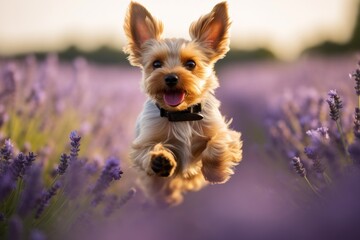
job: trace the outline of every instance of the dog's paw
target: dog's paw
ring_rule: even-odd
[[[156,154],[151,157],[150,166],[151,170],[158,176],[163,177],[170,177],[174,172],[175,171],[176,163],[172,156],[167,156],[163,154]]]

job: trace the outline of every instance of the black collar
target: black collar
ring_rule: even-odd
[[[201,103],[198,103],[198,104],[191,106],[185,110],[181,111],[168,111],[162,108],[160,108],[160,106],[156,104],[160,111],[160,117],[167,117],[170,122],[189,121],[196,121],[201,120],[203,119],[203,115],[199,112],[201,112]]]

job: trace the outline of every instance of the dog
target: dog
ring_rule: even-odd
[[[163,24],[150,14],[148,10],[139,3],[131,2],[128,8],[124,24],[124,30],[128,41],[123,51],[128,55],[129,64],[142,68],[142,76],[141,86],[148,98],[141,113],[136,121],[136,136],[131,146],[129,157],[134,166],[138,170],[140,187],[151,203],[161,206],[173,206],[182,203],[184,193],[191,191],[197,191],[209,183],[225,183],[234,172],[234,167],[242,160],[242,147],[241,134],[229,128],[231,121],[227,121],[219,111],[220,103],[215,97],[214,91],[219,85],[214,69],[214,65],[217,61],[225,56],[229,49],[229,34],[230,20],[228,14],[228,6],[226,2],[219,3],[210,12],[191,24],[190,29],[191,40],[168,38],[162,38]]]

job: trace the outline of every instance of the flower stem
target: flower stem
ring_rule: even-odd
[[[323,174],[323,178],[324,177],[326,183],[329,184],[333,183],[332,182],[331,178],[329,176],[325,171]]]
[[[350,158],[349,154],[347,150],[347,146],[343,131],[342,126],[340,119],[339,119],[335,121],[337,126],[337,128],[339,132],[341,140],[344,150],[346,158],[346,161],[349,163],[353,162],[350,159]]]
[[[307,183],[313,192],[320,198],[322,198],[322,197],[319,193],[314,187],[305,175],[304,178]]]

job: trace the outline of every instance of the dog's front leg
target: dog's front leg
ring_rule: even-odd
[[[234,172],[233,170],[236,165],[241,161],[242,153],[241,148],[240,133],[227,129],[217,133],[209,140],[205,149],[202,154],[202,172],[206,180],[212,183],[223,183],[227,181]]]
[[[135,165],[146,172],[149,176],[155,175],[161,177],[169,177],[173,175],[175,171],[177,164],[173,153],[161,143],[156,144],[151,146],[139,143],[135,144],[135,142],[132,146],[132,150],[130,155]]]

